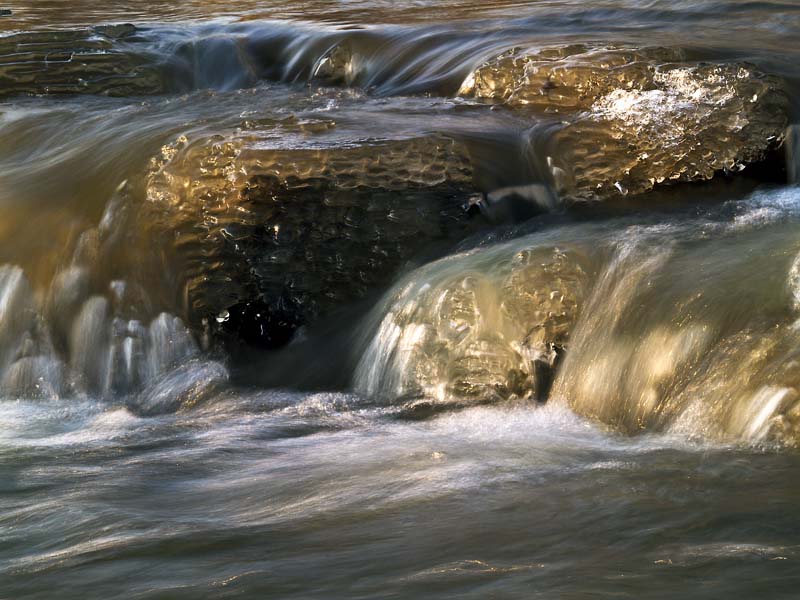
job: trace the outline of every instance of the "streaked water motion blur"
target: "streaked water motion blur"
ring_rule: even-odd
[[[10,0],[0,7],[0,590],[0,598],[435,597],[790,598],[800,584],[797,470],[800,466],[800,7],[791,2],[620,0],[593,2],[299,0],[174,2]]]

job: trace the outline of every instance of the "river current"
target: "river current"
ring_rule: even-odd
[[[9,0],[0,11],[0,598],[796,598],[800,585],[800,189],[800,7],[796,2],[618,0],[456,1],[300,0],[182,2]]]

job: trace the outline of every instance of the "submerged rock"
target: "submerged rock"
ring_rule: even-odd
[[[217,392],[221,386],[227,382],[229,375],[224,366],[218,362],[193,360],[169,372],[161,378],[157,380],[139,395],[130,401],[131,408],[138,414],[148,416],[170,413],[182,409],[189,409],[200,404]]]
[[[643,193],[662,183],[709,180],[720,172],[736,171],[762,159],[782,142],[787,120],[787,98],[780,80],[760,73],[753,65],[690,63],[679,50],[660,48],[639,49],[576,45],[530,52],[517,47],[478,67],[462,85],[460,94],[507,105],[558,121],[536,149],[547,154],[554,184],[562,196],[574,200],[606,199],[616,196]]]
[[[133,25],[112,25],[69,31],[47,31],[22,33],[0,37],[0,96],[23,94],[103,94],[115,96],[130,96],[161,93],[167,90],[166,76],[157,65],[157,58],[134,47],[138,30]]]
[[[680,62],[686,59],[680,50],[665,48],[647,48],[643,49],[604,47],[591,47],[581,43],[567,46],[531,50],[515,47],[477,67],[462,84],[458,94],[515,106],[525,106],[552,113],[569,113],[588,109],[600,98],[618,89],[645,89],[651,85],[656,65]]]
[[[322,56],[313,67],[312,74],[312,79],[328,85],[353,85],[361,71],[358,62],[349,45],[345,44],[336,44],[326,52]]]
[[[184,139],[164,149],[161,157],[154,161],[148,183],[144,226],[155,235],[171,258],[169,272],[181,291],[189,321],[196,327],[204,323],[236,332],[242,337],[269,347],[286,343],[297,327],[387,285],[401,266],[428,244],[465,235],[469,218],[465,206],[473,186],[469,155],[459,142],[439,134],[399,140],[357,141],[334,148],[271,149],[257,133],[226,138]]]

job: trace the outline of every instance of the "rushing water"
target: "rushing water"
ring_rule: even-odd
[[[800,7],[794,2],[618,0],[595,2],[306,0],[172,2],[11,0],[0,8],[0,281],[0,598],[406,597],[535,598],[794,598],[800,585],[800,484],[800,187]]]

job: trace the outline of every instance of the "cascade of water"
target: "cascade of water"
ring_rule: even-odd
[[[224,367],[216,363],[204,363],[198,344],[180,318],[167,312],[154,313],[144,289],[133,281],[109,278],[98,255],[114,255],[114,244],[125,239],[120,232],[132,224],[125,218],[128,199],[121,186],[110,200],[98,226],[85,231],[79,236],[73,256],[42,290],[36,290],[21,267],[14,265],[0,265],[0,389],[4,396],[28,398],[53,398],[81,394],[102,398],[125,397],[158,386],[176,368],[196,368],[210,372],[203,380],[214,381],[228,377]],[[204,386],[192,384],[196,391]],[[176,401],[171,406],[178,407],[181,403]]]
[[[800,442],[800,373],[798,357],[798,272],[800,239],[794,231],[799,214],[797,190],[783,189],[724,206],[712,220],[653,225],[623,225],[610,228],[570,227],[438,261],[411,273],[386,296],[367,327],[367,339],[354,382],[363,393],[386,400],[403,399],[449,406],[489,400],[549,396],[550,400],[624,431],[669,430],[696,436],[759,442],[774,438],[790,444]],[[551,391],[548,381],[556,373]]]

